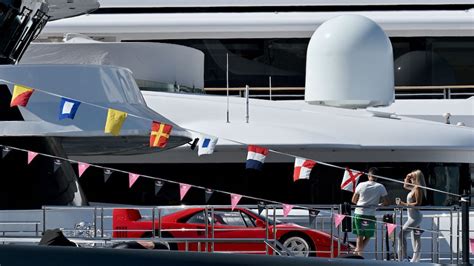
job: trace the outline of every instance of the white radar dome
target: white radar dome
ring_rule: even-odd
[[[389,39],[381,27],[371,20],[363,16],[355,15],[344,15],[329,20],[322,24],[313,34],[308,45],[307,56],[305,90],[305,102],[312,104],[317,104],[348,108],[363,108],[371,106],[387,106],[394,102],[394,75],[392,46]]]

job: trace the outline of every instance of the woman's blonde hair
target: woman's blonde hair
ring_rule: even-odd
[[[413,176],[414,176],[413,180],[413,184],[423,187],[423,188],[420,188],[425,198],[426,198],[426,190],[424,187],[426,187],[426,184],[424,176],[421,170],[416,170],[412,172]]]

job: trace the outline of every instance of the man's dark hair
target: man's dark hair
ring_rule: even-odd
[[[371,174],[374,179],[378,178],[377,177],[373,175],[377,175],[379,170],[377,170],[379,169],[375,167],[371,167],[370,169],[369,167],[368,173],[370,176]]]

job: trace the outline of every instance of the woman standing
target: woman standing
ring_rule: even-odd
[[[399,258],[405,259],[407,255],[407,236],[411,231],[411,236],[413,251],[413,256],[410,262],[419,262],[421,255],[421,235],[415,232],[415,228],[419,228],[423,217],[421,212],[417,209],[412,207],[421,205],[422,203],[423,197],[426,192],[422,187],[426,187],[425,180],[423,174],[420,170],[415,170],[407,175],[404,181],[404,188],[410,191],[407,196],[407,202],[404,202],[397,199],[397,205],[408,206],[408,219],[405,224],[404,224],[399,236],[399,241],[398,252]]]

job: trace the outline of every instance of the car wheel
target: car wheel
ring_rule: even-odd
[[[311,256],[311,250],[312,252],[311,246],[306,239],[300,236],[292,236],[287,238],[283,241],[282,245],[290,251],[294,256],[305,257]]]

